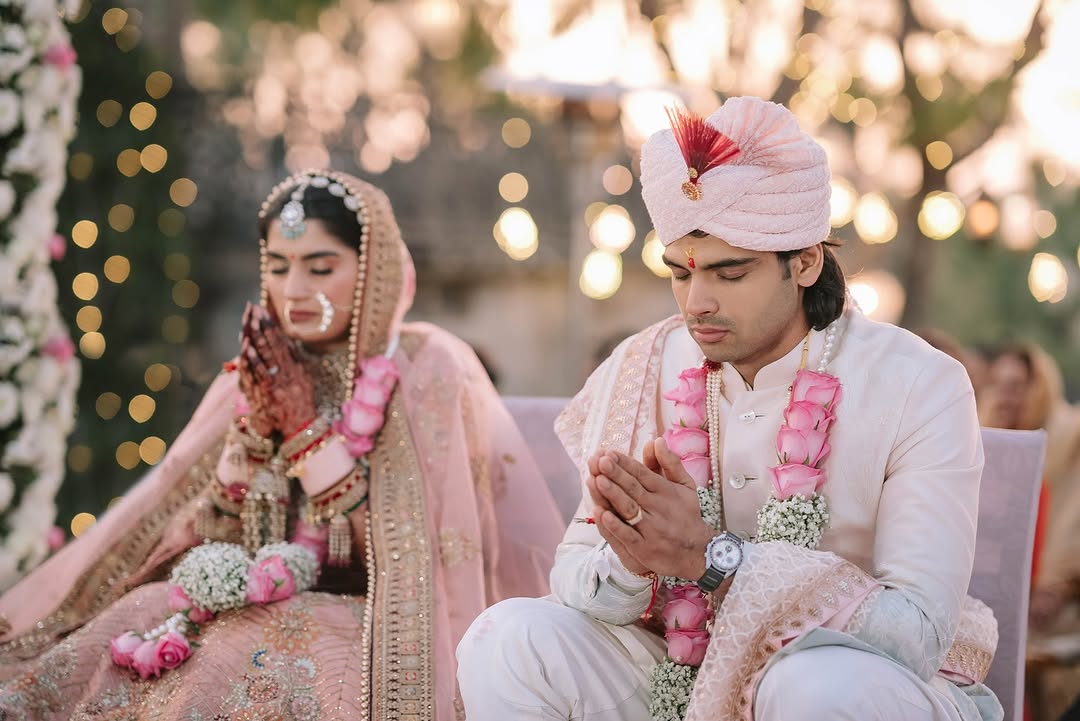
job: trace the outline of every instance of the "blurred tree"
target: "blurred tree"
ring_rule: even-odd
[[[201,366],[189,344],[200,332],[197,317],[190,312],[200,301],[200,288],[193,274],[187,215],[199,196],[197,185],[185,175],[186,148],[194,100],[176,69],[170,65],[170,46],[154,37],[166,23],[148,20],[143,11],[127,3],[124,8],[84,2],[79,20],[71,25],[72,39],[83,69],[84,89],[79,104],[80,124],[69,162],[69,181],[59,207],[61,231],[71,237],[74,245],[56,271],[61,284],[60,305],[82,355],[83,380],[79,396],[79,417],[67,457],[69,471],[59,498],[59,523],[65,527],[76,512],[101,513],[107,500],[120,494],[162,457],[168,443],[172,441],[204,380],[189,377]]]

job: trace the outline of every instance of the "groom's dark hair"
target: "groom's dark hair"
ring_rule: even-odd
[[[824,261],[821,274],[815,284],[805,289],[803,300],[804,309],[811,327],[817,330],[822,330],[839,317],[843,311],[846,300],[846,280],[842,269],[832,248],[839,244],[828,240],[823,242]],[[779,262],[784,269],[785,279],[791,276],[790,261],[799,254],[800,250],[776,252]]]

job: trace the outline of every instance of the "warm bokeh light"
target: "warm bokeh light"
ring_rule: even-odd
[[[79,329],[85,333],[99,331],[102,324],[102,314],[99,308],[95,306],[85,306],[80,308],[76,315],[76,324]]]
[[[91,300],[97,295],[99,288],[99,281],[95,274],[87,272],[83,272],[76,275],[72,282],[72,290],[74,295],[81,300],[87,301]]]
[[[197,196],[197,186],[193,181],[187,178],[180,178],[173,182],[169,189],[170,197],[177,206],[184,207],[190,206],[195,200]]]
[[[174,303],[181,308],[192,308],[197,304],[200,292],[198,285],[190,280],[180,280],[173,286],[172,296]]]
[[[900,281],[892,274],[883,270],[871,270],[859,274],[850,279],[848,286],[851,293],[865,314],[872,319],[893,324],[898,323],[902,315],[906,300],[906,294]]]
[[[986,238],[997,230],[999,222],[999,211],[992,201],[982,199],[973,203],[968,210],[966,219],[969,232],[976,238]]]
[[[592,225],[608,205],[606,202],[600,201],[594,201],[587,206],[584,212],[584,219],[586,226],[592,226]]]
[[[1038,241],[1033,220],[1036,208],[1033,200],[1025,195],[1015,194],[1007,197],[1001,202],[1000,221],[1000,233],[1004,246],[1010,250],[1023,252],[1033,249]]]
[[[138,466],[140,460],[139,445],[132,441],[127,441],[120,444],[116,450],[115,457],[118,464],[123,468],[127,470],[131,470]]]
[[[69,469],[76,473],[85,473],[89,468],[93,459],[93,453],[90,446],[83,444],[79,444],[71,447],[67,455],[67,464]]]
[[[632,188],[634,180],[633,175],[629,168],[622,165],[614,165],[607,168],[604,172],[602,178],[602,183],[605,190],[612,195],[622,195],[628,192]]]
[[[95,409],[99,417],[105,420],[110,420],[116,416],[122,405],[122,400],[119,395],[111,392],[105,392],[98,396],[95,405]]]
[[[139,455],[142,461],[149,465],[156,465],[164,456],[166,449],[166,444],[164,440],[156,436],[149,436],[143,440],[139,446]]]
[[[169,315],[162,321],[162,335],[165,340],[171,343],[178,344],[184,343],[187,339],[189,331],[189,323],[185,317],[177,315]]]
[[[501,214],[492,232],[499,246],[507,255],[516,260],[524,260],[532,256],[538,248],[538,229],[530,213],[526,209],[515,207],[506,210]]]
[[[898,230],[898,220],[886,197],[880,193],[873,192],[865,195],[859,200],[855,208],[854,223],[857,232],[864,242],[871,244],[887,243],[894,238]]]
[[[111,282],[117,284],[125,282],[129,276],[131,268],[130,262],[126,257],[119,255],[113,255],[107,259],[104,265],[104,276]]]
[[[1047,253],[1037,253],[1032,260],[1028,276],[1028,283],[1030,291],[1035,299],[1040,302],[1058,303],[1066,297],[1068,289],[1068,275],[1063,263],[1057,256]]]
[[[80,151],[72,154],[69,161],[68,166],[69,172],[72,178],[78,180],[86,180],[90,175],[93,170],[94,164],[94,159],[92,155],[88,153]]]
[[[500,179],[498,188],[500,195],[506,202],[513,203],[521,202],[528,195],[529,187],[528,182],[524,175],[516,172],[511,172],[506,174]]]
[[[109,210],[108,217],[109,226],[118,232],[125,232],[130,229],[134,222],[134,211],[131,206],[124,204],[116,204]]]
[[[96,117],[99,123],[105,127],[113,127],[120,119],[123,113],[123,109],[120,103],[114,100],[109,99],[101,102],[97,107],[96,113]]]
[[[628,212],[623,206],[611,204],[605,207],[592,224],[589,231],[590,240],[596,248],[611,251],[615,253],[621,253],[634,241],[636,230]]]
[[[146,93],[155,99],[160,99],[166,96],[172,88],[173,82],[171,77],[168,73],[161,71],[154,71],[148,75],[145,85]]]
[[[96,517],[92,514],[85,512],[80,512],[73,517],[70,523],[70,529],[74,537],[78,537],[96,523]]]
[[[179,281],[188,278],[191,268],[191,263],[189,257],[181,253],[172,253],[165,257],[164,266],[164,272],[167,278],[174,281]]]
[[[951,146],[947,143],[943,141],[933,141],[927,145],[925,150],[926,156],[930,165],[939,170],[947,167],[952,163],[954,155]]]
[[[1045,239],[1053,235],[1057,229],[1057,220],[1055,216],[1051,211],[1043,209],[1036,212],[1033,217],[1033,222],[1035,231],[1040,238]]]
[[[84,249],[92,247],[98,238],[98,229],[97,224],[89,220],[80,220],[73,225],[71,233],[71,237],[74,244]]]
[[[142,168],[139,151],[129,148],[120,152],[117,158],[116,166],[120,173],[127,177],[132,177],[138,174]]]
[[[947,192],[931,192],[925,197],[918,216],[918,224],[922,233],[928,237],[939,240],[943,240],[952,236],[962,227],[966,210],[963,204],[955,194]]]
[[[157,110],[152,104],[143,101],[134,105],[129,112],[129,119],[131,123],[137,130],[144,131],[150,128],[156,120],[157,116]]]
[[[140,394],[133,397],[129,403],[128,408],[129,416],[138,423],[145,423],[152,417],[156,409],[156,403],[152,397],[144,394]]]
[[[854,186],[848,181],[841,177],[836,177],[831,182],[830,211],[830,223],[832,227],[837,228],[844,226],[852,220],[858,196]]]
[[[684,104],[678,96],[666,90],[650,89],[634,89],[623,94],[620,100],[621,114],[621,125],[628,142],[634,146],[640,145],[654,132],[671,127],[665,108],[673,107],[682,108]],[[691,50],[689,54],[700,56],[700,46],[696,46],[696,50]]]
[[[106,342],[104,336],[99,332],[90,332],[85,334],[80,338],[79,349],[82,356],[88,359],[95,360],[102,357],[106,348]]]
[[[1056,187],[1062,184],[1068,177],[1067,169],[1064,163],[1055,158],[1046,158],[1042,164],[1042,168],[1044,176],[1050,185]]]
[[[152,173],[156,173],[163,169],[167,162],[168,154],[165,148],[158,144],[150,144],[143,148],[140,154],[140,161],[143,168]]]
[[[144,382],[149,389],[154,392],[159,392],[168,386],[172,379],[172,370],[167,366],[160,363],[155,363],[148,367],[144,374]]]
[[[664,246],[656,235],[654,231],[649,231],[646,237],[642,250],[642,259],[647,268],[657,276],[663,278],[667,278],[671,276],[671,270],[663,261]]]
[[[591,252],[585,257],[579,281],[579,287],[584,294],[593,299],[600,300],[608,298],[614,295],[620,287],[622,280],[622,262],[620,254],[598,249]]]
[[[527,121],[521,118],[510,118],[503,124],[501,133],[503,141],[506,145],[512,148],[521,148],[528,144],[531,138],[531,127]]]
[[[170,237],[176,237],[183,231],[185,224],[185,217],[180,210],[174,208],[170,208],[161,212],[158,218],[158,226],[162,233]]]

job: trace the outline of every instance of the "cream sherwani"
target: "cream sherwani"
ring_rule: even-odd
[[[758,687],[756,718],[771,721],[792,718],[842,718],[849,688],[864,688],[868,697],[887,698],[879,715],[864,718],[955,720],[1000,717],[1000,705],[978,683],[962,692],[937,674],[956,635],[973,563],[979,486],[983,457],[972,389],[962,366],[902,329],[869,320],[850,310],[829,371],[840,379],[843,392],[829,436],[833,451],[825,464],[830,521],[819,550],[835,553],[874,577],[880,586],[843,625],[844,635],[823,630],[777,654]],[[648,719],[647,674],[664,653],[664,641],[635,624],[650,602],[651,584],[627,572],[593,526],[571,523],[559,548],[551,579],[554,602],[512,600],[487,611],[459,646],[461,689],[471,721],[485,721],[512,707],[519,718]],[[642,446],[671,426],[675,407],[660,395],[675,386],[682,370],[701,365],[703,355],[678,318],[669,319],[625,341],[591,378],[560,419],[556,429],[584,477],[588,456],[610,447],[639,457]],[[721,483],[727,528],[747,538],[755,532],[757,511],[770,495],[777,433],[802,350],[800,343],[787,355],[760,370],[751,389],[729,364],[723,370]],[[808,689],[787,682],[822,664],[835,669],[832,685]],[[493,706],[469,692],[478,676],[510,705]],[[823,352],[824,332],[811,332],[808,368],[815,368]],[[592,515],[592,503],[586,490],[576,516]],[[898,695],[881,697],[874,685],[898,689]],[[541,633],[521,629],[531,624],[550,627]],[[533,717],[524,711],[537,704],[543,709]],[[794,703],[777,705],[777,693]],[[577,650],[591,643],[591,657]]]

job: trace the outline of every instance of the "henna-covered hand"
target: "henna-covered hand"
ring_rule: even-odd
[[[245,311],[239,362],[240,384],[251,409],[249,420],[255,432],[267,438],[275,429],[287,438],[315,417],[313,384],[291,341],[263,308],[249,304]]]

